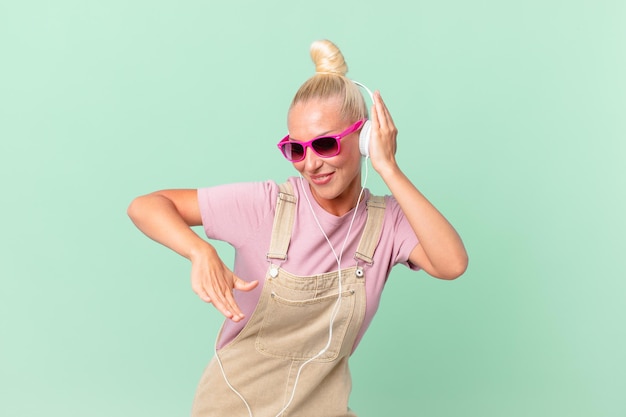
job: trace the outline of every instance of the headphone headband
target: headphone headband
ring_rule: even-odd
[[[352,80],[353,83],[367,91],[373,103],[373,94],[371,90],[366,86],[358,81]]]

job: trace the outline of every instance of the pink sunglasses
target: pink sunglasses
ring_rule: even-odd
[[[341,139],[357,130],[362,126],[366,119],[358,121],[337,135],[321,136],[306,142],[292,141],[288,135],[283,138],[277,145],[286,159],[292,162],[298,162],[304,160],[306,153],[306,148],[309,147],[320,157],[327,158],[335,156],[339,154],[341,149],[340,144]]]

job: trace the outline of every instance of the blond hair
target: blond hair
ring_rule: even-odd
[[[339,98],[343,100],[341,111],[341,117],[353,121],[367,118],[367,107],[358,86],[346,76],[348,68],[342,53],[337,46],[328,40],[318,40],[313,42],[310,48],[310,54],[316,69],[316,74],[307,80],[298,90],[291,104],[290,109],[299,103],[314,99]]]

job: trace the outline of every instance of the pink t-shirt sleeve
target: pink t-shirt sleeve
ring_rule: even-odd
[[[417,271],[421,269],[420,267],[411,263],[408,259],[412,251],[419,243],[406,217],[402,212],[399,205],[393,196],[386,196],[386,200],[387,210],[385,214],[386,218],[386,222],[393,222],[393,228],[394,230],[392,243],[395,247],[392,251],[395,255],[395,259],[392,261],[391,266],[399,263],[404,265],[413,270]]]
[[[207,237],[229,243],[236,248],[245,243],[250,236],[254,234],[262,223],[268,216],[272,216],[278,191],[278,187],[275,183],[268,181],[266,182],[238,183],[198,189],[198,200],[204,229]]]

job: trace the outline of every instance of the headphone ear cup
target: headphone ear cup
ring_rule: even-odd
[[[360,153],[364,156],[369,156],[369,147],[370,137],[371,123],[368,119],[362,126],[359,138],[359,145]]]

